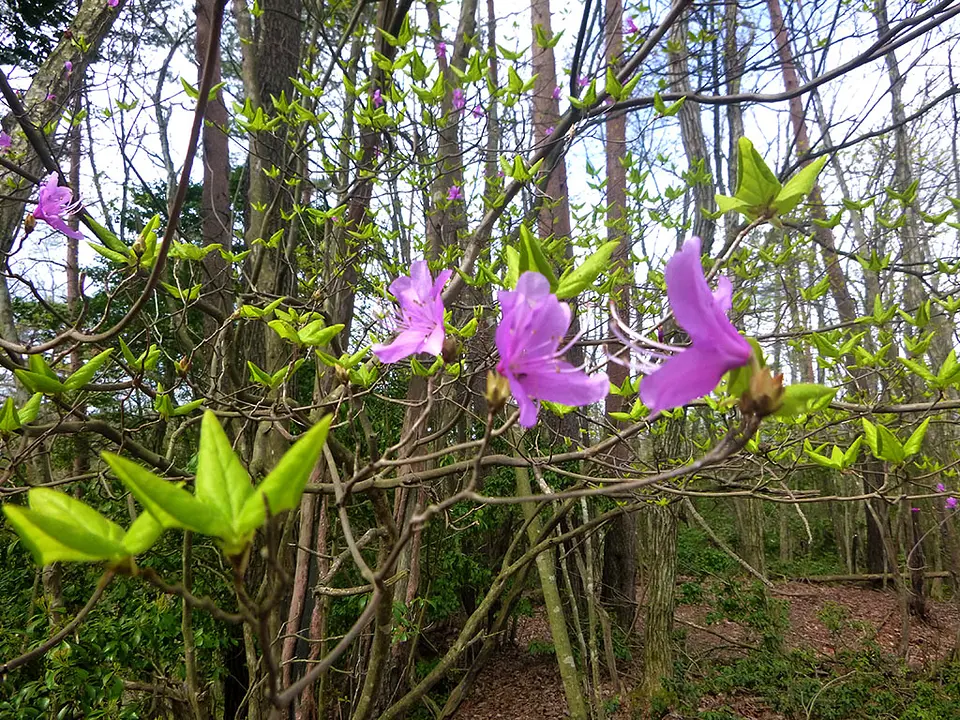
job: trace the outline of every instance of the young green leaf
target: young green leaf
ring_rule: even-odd
[[[778,214],[784,215],[792,211],[799,203],[805,197],[811,192],[816,183],[817,179],[827,160],[827,156],[822,156],[807,165],[796,173],[778,192],[774,201],[774,208]]]
[[[329,326],[325,326],[325,321],[321,318],[310,323],[301,329],[298,333],[299,340],[302,344],[310,346],[319,346],[328,345],[333,338],[345,327],[342,323]]]
[[[555,294],[560,299],[566,299],[575,297],[588,287],[592,285],[603,271],[609,269],[610,259],[614,250],[619,245],[619,241],[611,241],[604,244],[594,252],[576,269],[565,272],[558,281]]]
[[[100,353],[92,358],[64,381],[63,386],[66,390],[76,390],[81,388],[88,384],[93,378],[102,365],[106,363],[113,351],[112,348]]]
[[[275,467],[246,500],[238,516],[236,526],[239,533],[247,533],[263,525],[266,520],[266,509],[268,505],[271,515],[295,508],[298,504],[307,482],[322,452],[333,416],[327,415],[295,442],[279,461]]]
[[[236,529],[236,520],[245,502],[253,491],[250,477],[240,461],[215,414],[208,409],[202,419],[195,487],[195,497],[207,506],[215,507],[228,522],[232,529]]]
[[[147,511],[151,513],[163,528],[182,528],[214,537],[220,537],[230,531],[227,522],[216,507],[204,503],[183,489],[157,476],[145,468],[134,462],[105,451],[102,456],[117,476]]]
[[[903,451],[906,459],[921,451],[922,444],[930,423],[930,418],[926,418],[914,431],[903,446]]]

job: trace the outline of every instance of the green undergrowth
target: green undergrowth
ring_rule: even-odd
[[[675,701],[672,712],[681,717],[705,720],[738,720],[765,708],[792,720],[865,720],[879,718],[897,718],[901,720],[930,720],[960,717],[960,664],[947,664],[934,669],[918,671],[910,669],[896,658],[880,652],[876,646],[866,646],[856,650],[844,651],[830,658],[806,650],[784,652],[758,651],[740,659],[710,662],[685,660],[678,665],[678,680],[671,684],[669,693]]]

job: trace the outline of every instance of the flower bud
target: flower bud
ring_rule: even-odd
[[[457,361],[460,355],[460,343],[453,337],[447,336],[444,340],[441,351],[441,356],[445,364],[450,365]]]
[[[337,380],[340,384],[345,386],[350,384],[350,371],[339,363],[334,366],[334,373]]]
[[[785,390],[783,384],[783,373],[773,375],[767,367],[756,369],[750,379],[749,388],[741,397],[740,410],[746,414],[752,414],[762,417],[769,415],[780,408]]]
[[[36,224],[36,219],[32,213],[28,213],[24,220],[24,224],[25,236],[32,232],[35,228]]]
[[[511,394],[508,380],[494,371],[488,370],[485,396],[488,406],[489,413],[495,413],[504,407]]]

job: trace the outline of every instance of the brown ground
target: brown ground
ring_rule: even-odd
[[[845,648],[853,648],[871,637],[885,650],[895,654],[900,638],[900,616],[895,593],[891,590],[875,590],[855,585],[830,586],[795,582],[777,583],[775,595],[790,603],[790,627],[786,639],[787,646],[811,648],[827,656]],[[551,643],[549,628],[540,613],[531,618],[521,618],[515,644],[507,643],[483,671],[456,716],[460,720],[563,720],[567,714],[559,675],[553,654],[535,652]],[[694,656],[741,655],[755,639],[738,624],[728,622],[706,625],[707,608],[700,606],[682,606],[677,613],[678,628],[686,631],[685,651]],[[951,648],[960,625],[960,613],[954,604],[930,601],[928,622],[912,619],[907,660],[914,667],[944,658]],[[754,697],[718,697],[704,698],[701,710],[731,708],[746,720],[782,720],[782,716],[770,710]],[[635,684],[640,669],[636,662],[621,668],[621,678],[628,688]],[[839,632],[830,632],[821,617],[825,609],[842,618]],[[626,708],[622,708],[611,718],[625,720],[630,716]],[[617,694],[608,682],[603,695],[609,698]]]

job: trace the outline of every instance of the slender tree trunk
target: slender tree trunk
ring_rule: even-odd
[[[692,188],[694,200],[692,223],[692,233],[702,239],[702,252],[707,255],[711,253],[715,231],[715,221],[704,214],[714,212],[716,190],[698,102],[686,101],[678,113],[684,151],[691,170],[703,170],[711,179],[696,182]],[[669,72],[672,88],[675,92],[684,93],[691,90],[687,47],[688,21],[685,13],[673,26],[670,31]],[[674,5],[681,4],[685,0],[674,0]]]
[[[832,231],[827,227],[818,225],[814,229],[816,240],[821,250],[832,297],[841,322],[852,323],[857,319],[858,313],[837,253]],[[789,92],[800,86],[787,30],[784,22],[779,0],[766,0],[779,57],[785,87]],[[867,513],[867,564],[869,572],[884,572],[887,563],[882,530],[876,523],[886,517],[881,503],[877,499],[873,512]],[[791,125],[793,129],[795,150],[798,158],[804,158],[810,149],[810,144],[801,97],[795,96],[789,100]],[[883,470],[876,461],[864,461],[859,467],[866,492],[872,492],[879,488],[882,481]],[[810,213],[814,219],[827,220],[820,186],[816,184],[809,196]],[[847,358],[856,389],[864,396],[869,395],[868,373],[854,367],[856,363],[854,358]]]
[[[556,576],[556,552],[552,549],[540,553],[536,559],[536,563],[552,638],[567,703],[569,716],[575,720],[586,720],[588,713],[567,629],[566,621]],[[534,515],[536,511],[536,502],[522,503],[523,512],[527,522],[527,534],[532,547],[540,536],[541,524]],[[525,467],[517,467],[515,471],[518,497],[531,497],[532,493],[529,477],[529,470]]]
[[[626,629],[631,626],[636,609],[637,530],[635,517],[622,513],[610,522],[603,546],[603,568],[601,578],[601,599],[613,610],[620,625]],[[626,147],[626,119],[624,115],[610,114],[605,124],[607,231],[608,240],[620,242],[612,258],[614,266],[623,270],[627,278],[632,277],[631,246],[627,223],[626,170],[620,162]],[[606,62],[615,68],[620,64],[623,47],[622,28],[623,8],[621,0],[607,0],[605,10]],[[616,308],[625,322],[630,322],[630,299],[629,284],[617,288]],[[627,376],[626,367],[608,360],[607,371],[611,383],[621,386]],[[605,411],[623,411],[625,406],[624,397],[609,394],[605,400]],[[607,346],[608,356],[623,356],[623,346],[612,340]],[[628,450],[621,442],[614,449],[615,458],[624,459]]]

